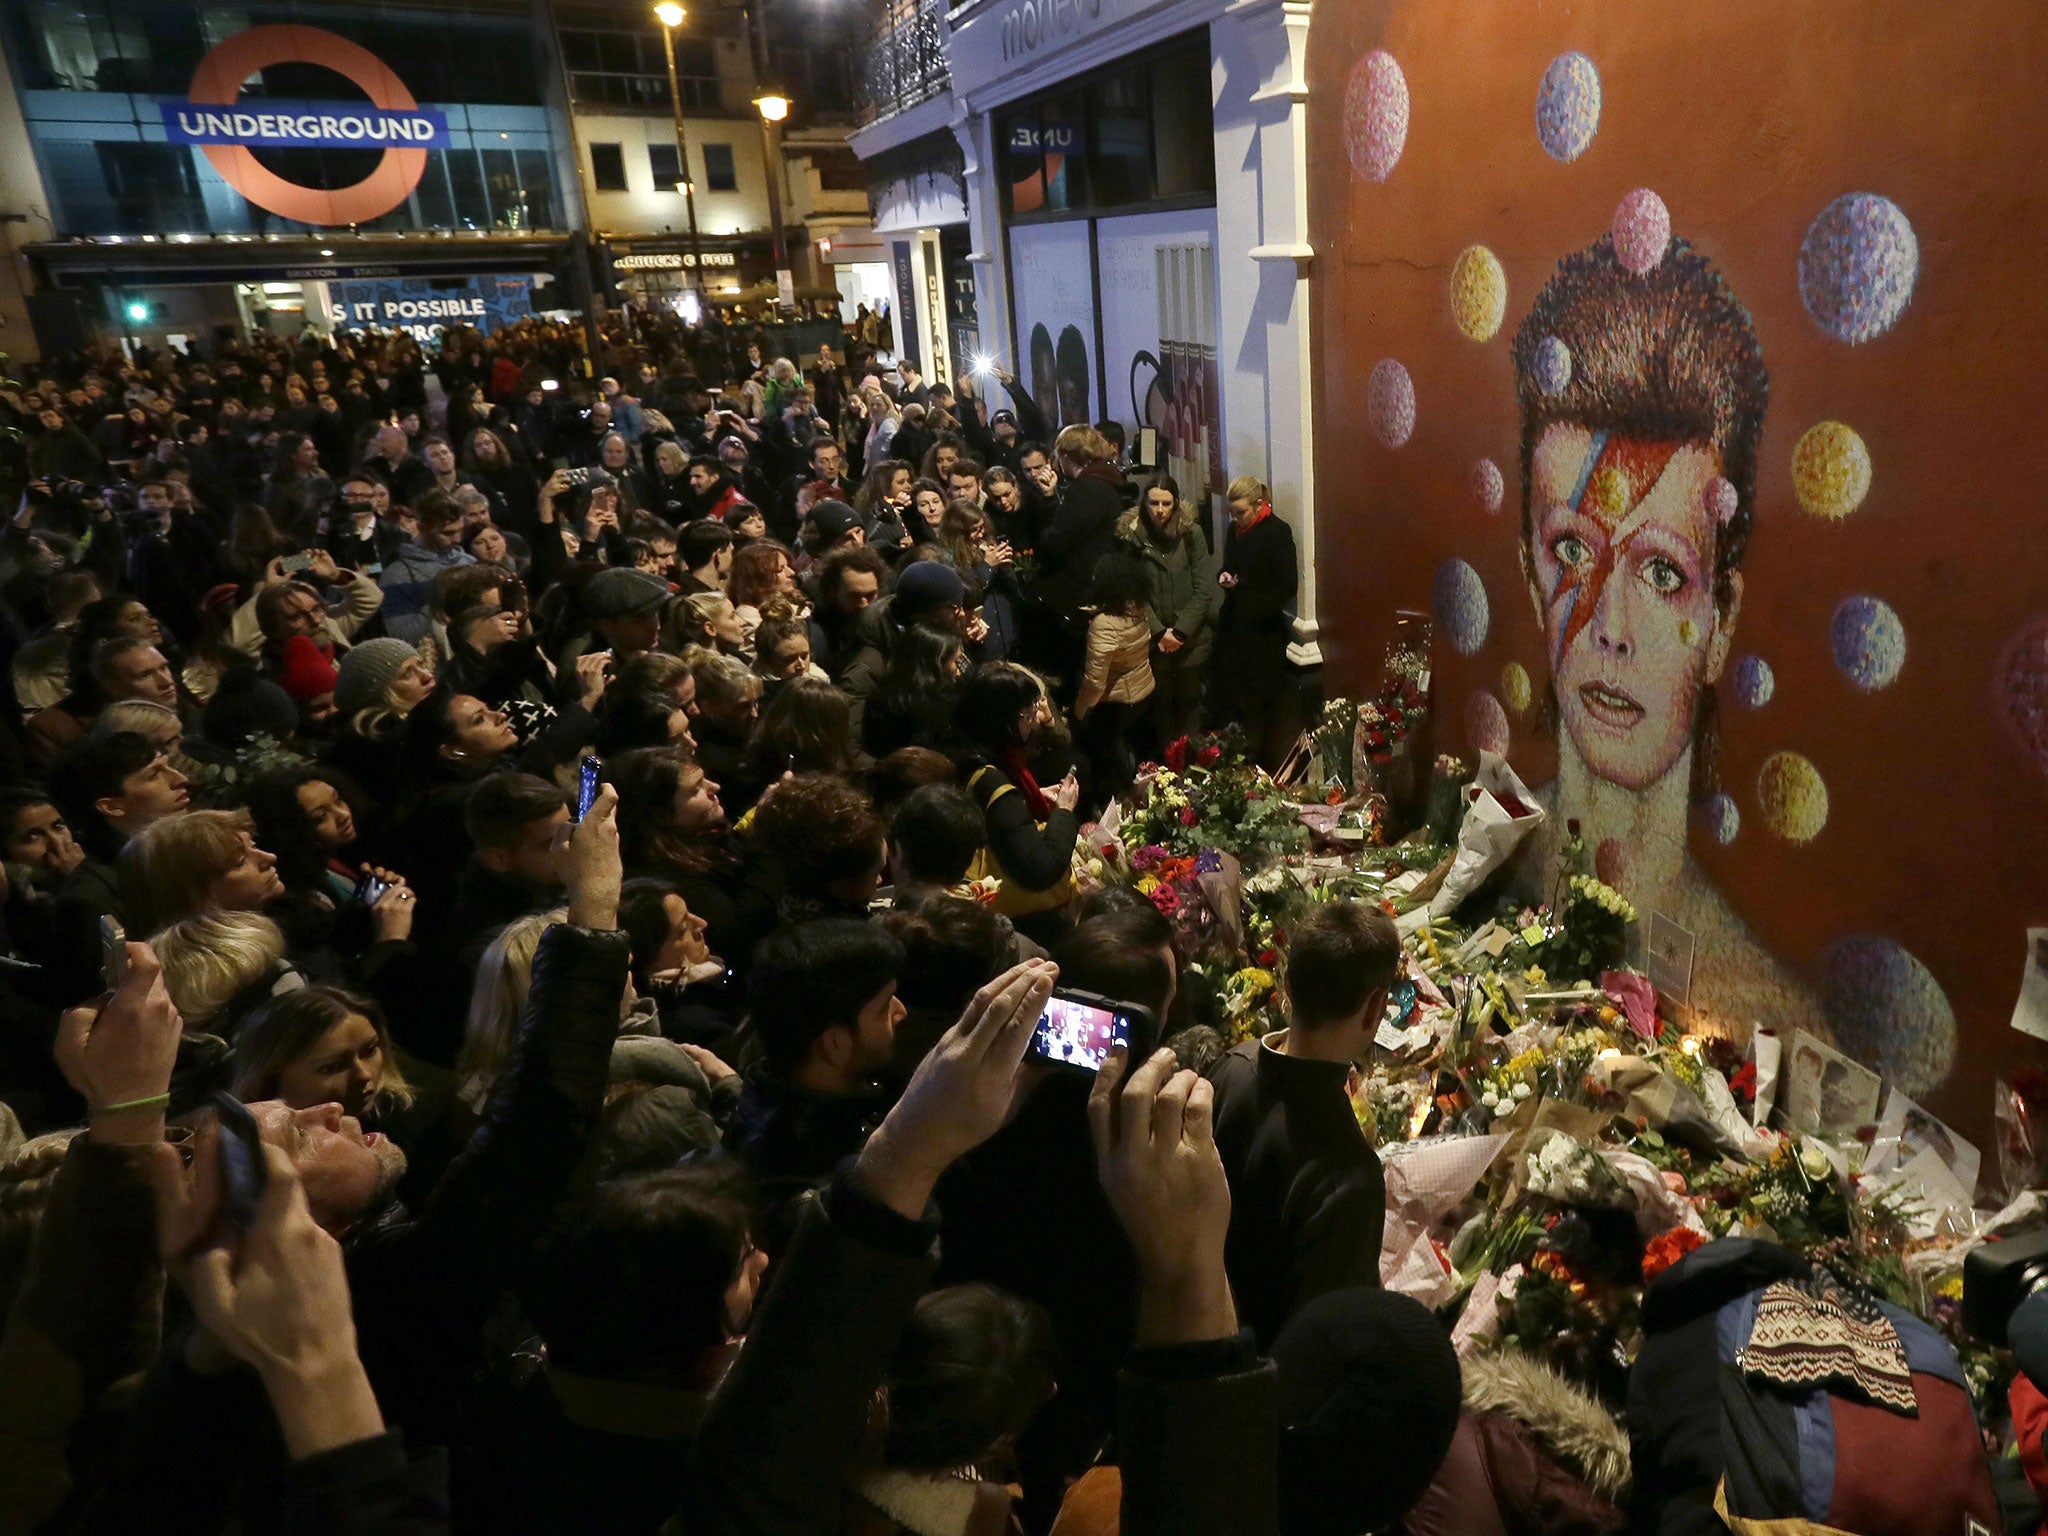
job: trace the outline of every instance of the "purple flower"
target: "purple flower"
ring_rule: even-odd
[[[1156,867],[1169,857],[1166,847],[1156,844],[1150,844],[1141,847],[1131,855],[1130,861],[1132,869],[1141,873]]]
[[[1196,865],[1197,874],[1207,874],[1219,871],[1222,866],[1222,855],[1217,849],[1205,849],[1198,855]]]

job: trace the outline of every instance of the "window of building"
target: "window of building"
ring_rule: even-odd
[[[702,146],[705,169],[704,185],[708,190],[716,192],[732,192],[738,190],[738,182],[732,145],[723,143],[707,143]]]
[[[1198,34],[1150,55],[1128,60],[998,114],[996,122],[1004,212],[1014,218],[1141,207],[1162,202],[1197,202],[1214,196],[1213,126],[1209,79],[1210,59],[1206,35]]]
[[[596,191],[623,192],[629,190],[622,147],[619,143],[592,143],[590,147],[593,181]]]
[[[576,105],[639,108],[669,108],[670,100],[664,42],[659,30],[604,30],[564,28],[560,34],[563,58],[569,74],[571,96]],[[705,38],[679,37],[676,41],[677,86],[683,108],[719,110],[721,103],[714,44]]]
[[[657,192],[676,192],[678,183],[684,178],[677,147],[674,143],[652,143],[647,146],[654,187]]]

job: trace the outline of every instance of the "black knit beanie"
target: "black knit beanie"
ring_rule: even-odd
[[[1458,1421],[1462,1395],[1461,1370],[1446,1330],[1429,1311],[1411,1298],[1375,1289],[1356,1288],[1327,1293],[1301,1308],[1282,1329],[1271,1352],[1278,1371],[1280,1524],[1283,1536],[1363,1536],[1403,1514],[1431,1481],[1447,1453]]]

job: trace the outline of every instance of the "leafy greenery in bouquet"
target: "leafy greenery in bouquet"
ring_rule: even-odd
[[[1249,868],[1306,847],[1310,837],[1293,804],[1266,773],[1246,760],[1234,731],[1220,736],[1177,739],[1166,751],[1164,763],[1141,768],[1118,833],[1127,848],[1158,846],[1171,855],[1192,856],[1211,849],[1232,854]]]
[[[1528,963],[1539,967],[1547,977],[1597,980],[1602,972],[1619,967],[1626,955],[1628,927],[1637,920],[1635,909],[1619,892],[1590,876],[1574,875],[1565,884],[1554,926],[1546,924],[1543,938],[1527,943]]]

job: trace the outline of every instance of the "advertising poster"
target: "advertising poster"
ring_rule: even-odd
[[[454,324],[486,333],[533,314],[531,278],[524,276],[479,276],[462,279],[415,277],[335,281],[326,284],[331,327],[337,331],[355,329],[401,330],[424,342]]]
[[[1108,392],[1102,414],[1121,423],[1134,442],[1140,426],[1159,432],[1161,464],[1197,505],[1223,488],[1220,401],[1217,381],[1214,211],[1204,209],[1100,219],[1096,224],[1097,256],[1102,305],[1102,349]]]
[[[1022,381],[1053,427],[1096,421],[1095,317],[1090,229],[1086,220],[1016,226],[1009,231],[1010,267],[1014,309],[1014,330],[1022,356],[1004,363]]]

